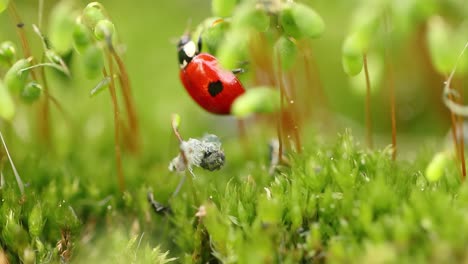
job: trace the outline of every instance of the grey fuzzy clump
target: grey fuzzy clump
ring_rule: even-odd
[[[180,146],[181,151],[185,154],[187,160],[187,164],[184,163],[182,156],[180,154],[174,158],[171,162],[169,166],[169,171],[179,171],[177,172],[185,171],[187,165],[190,171],[193,166],[202,167],[202,168],[210,171],[219,170],[224,165],[225,161],[225,156],[223,151],[221,148],[221,143],[219,139],[216,135],[211,134],[207,134],[200,140],[191,138],[187,141],[183,141]]]

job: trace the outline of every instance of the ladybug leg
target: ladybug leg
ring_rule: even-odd
[[[245,70],[242,68],[236,68],[238,69],[233,69],[232,72],[234,74],[240,74],[245,73]]]
[[[199,54],[201,52],[202,48],[202,34],[200,34],[198,38],[197,45],[197,54]]]

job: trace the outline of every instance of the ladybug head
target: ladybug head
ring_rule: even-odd
[[[180,64],[181,69],[184,69],[188,64],[199,52],[195,43],[191,38],[190,35],[183,35],[180,39],[177,46],[178,54],[179,66]]]

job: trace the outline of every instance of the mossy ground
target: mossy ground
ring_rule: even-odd
[[[279,168],[274,175],[269,175],[266,143],[252,149],[254,154],[248,159],[234,139],[225,141],[227,164],[221,171],[211,173],[196,169],[194,183],[196,202],[187,181],[179,195],[170,198],[180,176],[166,172],[165,163],[155,164],[144,158],[126,160],[127,190],[122,195],[110,175],[114,175],[112,163],[104,157],[113,155],[111,142],[102,147],[102,158],[91,158],[77,144],[76,151],[64,157],[28,155],[17,163],[22,175],[28,175],[25,198],[21,198],[9,169],[5,171],[6,184],[0,192],[1,200],[2,245],[11,262],[27,261],[32,253],[38,262],[63,259],[78,262],[94,260],[124,263],[131,261],[153,263],[152,247],[161,246],[156,256],[170,249],[168,257],[175,257],[184,262],[202,262],[218,260],[245,263],[285,262],[376,263],[409,262],[453,263],[467,261],[468,222],[468,187],[460,182],[459,173],[454,164],[450,165],[440,181],[430,184],[422,174],[431,157],[429,152],[421,152],[414,161],[392,161],[388,149],[372,151],[365,150],[352,139],[351,133],[342,133],[334,144],[326,145],[310,140],[304,154],[289,154],[290,164]],[[148,191],[154,192],[156,200],[172,208],[172,214],[156,214],[147,200]],[[32,216],[32,210],[38,204],[41,208],[41,220],[44,224],[42,231],[30,232],[38,226],[32,222],[40,216]]]

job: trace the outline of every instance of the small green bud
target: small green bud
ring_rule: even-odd
[[[29,247],[28,247],[24,249],[22,256],[22,262],[25,264],[32,264],[36,263],[36,254],[34,250]]]
[[[50,15],[48,34],[49,39],[53,46],[56,51],[60,54],[64,54],[71,50],[73,41],[74,16],[73,5],[71,1],[61,1],[54,7]]]
[[[219,21],[214,20],[216,21],[212,22],[210,26],[206,27],[206,28],[203,32],[203,43],[205,47],[207,47],[209,53],[212,54],[217,54],[217,51],[223,40],[225,36],[225,34],[228,30],[229,28],[229,24],[223,20]]]
[[[4,81],[0,80],[0,118],[1,118],[7,121],[11,121],[13,119],[15,112],[15,106],[12,98],[6,86],[3,82]]]
[[[10,0],[0,0],[0,13],[1,13],[8,7],[9,1]]]
[[[283,36],[278,39],[278,40],[275,44],[275,55],[279,57],[281,62],[281,66],[283,70],[290,70],[294,64],[296,60],[298,51],[297,48],[296,44],[288,38]]]
[[[231,16],[234,9],[237,3],[237,0],[212,0],[212,11],[215,16],[223,17],[227,17]]]
[[[29,242],[29,236],[25,229],[19,224],[19,219],[17,219],[11,210],[6,216],[6,222],[3,228],[2,233],[2,239],[8,248],[10,248],[17,253],[19,253],[26,248]]]
[[[114,36],[115,29],[114,24],[110,21],[106,19],[102,20],[100,20],[96,25],[95,29],[94,30],[94,34],[97,40],[103,40],[110,39],[111,41],[113,34]]]
[[[4,77],[4,79],[5,83],[9,90],[10,91],[14,93],[19,93],[26,84],[27,78],[28,78],[29,70],[24,71],[20,71],[23,69],[29,67],[30,63],[30,59],[20,59],[8,70]]]
[[[94,30],[95,27],[98,22],[107,18],[105,16],[103,11],[103,7],[100,3],[96,2],[92,2],[87,5],[84,9],[81,18],[82,16],[82,21],[86,26],[92,30]]]
[[[181,118],[179,114],[176,113],[172,115],[172,127],[176,129],[178,129],[180,125],[181,121]]]
[[[286,34],[294,38],[298,39],[302,37],[302,34],[296,23],[295,19],[293,15],[292,10],[291,8],[283,8],[280,13],[279,19],[282,27]]]
[[[83,54],[82,59],[86,77],[91,79],[95,78],[101,74],[104,64],[104,59],[102,51],[99,47],[92,45],[94,46],[89,46]]]
[[[220,47],[219,46],[218,58],[223,68],[228,69],[232,69],[237,68],[240,62],[244,61],[247,53],[247,46],[249,35],[244,33],[246,31],[239,29],[235,29],[237,30],[232,30],[228,32],[225,39]]]
[[[42,233],[43,228],[45,222],[44,221],[42,207],[40,203],[37,203],[33,208],[29,215],[28,222],[29,229],[29,233],[34,237],[39,237]]]
[[[76,231],[80,224],[80,221],[77,216],[73,208],[65,202],[60,202],[60,203],[54,211],[54,216],[53,220],[58,227],[64,229],[68,229],[72,232]]]
[[[25,102],[30,104],[34,102],[40,97],[42,90],[42,86],[39,84],[35,82],[31,82],[24,86],[23,88],[20,95],[21,95],[21,99]]]
[[[447,167],[450,160],[449,157],[448,153],[444,152],[440,152],[435,154],[433,158],[426,168],[425,173],[426,178],[429,182],[433,182],[437,181],[441,178],[444,173],[445,168]]]
[[[272,113],[278,111],[280,108],[280,96],[279,91],[270,87],[256,87],[251,89],[250,89],[236,99],[233,104],[231,110],[232,114],[238,117],[245,117],[252,114],[257,113]]]
[[[342,63],[345,73],[349,75],[350,76],[355,76],[359,74],[362,71],[363,67],[363,56],[354,56],[344,55],[343,53],[342,59]]]
[[[14,44],[10,41],[5,41],[0,44],[0,63],[1,65],[10,66],[15,61],[16,57],[16,49]]]
[[[92,36],[90,30],[84,24],[76,22],[74,27],[73,34],[73,43],[75,48],[78,52],[79,53],[83,53],[92,43]]]
[[[203,219],[203,223],[209,233],[213,243],[217,244],[222,245],[226,243],[229,230],[229,226],[230,224],[228,220],[219,210],[213,203],[208,203],[201,206],[197,214],[197,216]]]
[[[362,70],[363,66],[363,54],[367,51],[368,45],[367,38],[363,38],[361,34],[354,33],[347,36],[343,44],[342,51],[342,64],[345,72],[350,76],[355,76],[359,74]]]
[[[240,6],[236,11],[232,19],[232,26],[235,28],[251,28],[257,31],[263,32],[267,30],[270,25],[270,17],[266,14],[264,10],[256,8],[249,3],[247,3]]]
[[[267,197],[267,195],[261,195],[258,200],[257,205],[257,220],[259,224],[277,224],[281,222],[282,218],[283,210],[284,208],[281,202],[276,198],[271,197]]]
[[[313,9],[303,4],[299,3],[287,3],[283,8],[280,14],[280,22],[286,34],[295,38],[307,37],[308,38],[315,38],[320,36],[324,32],[325,28],[325,24],[323,20],[319,14]]]

